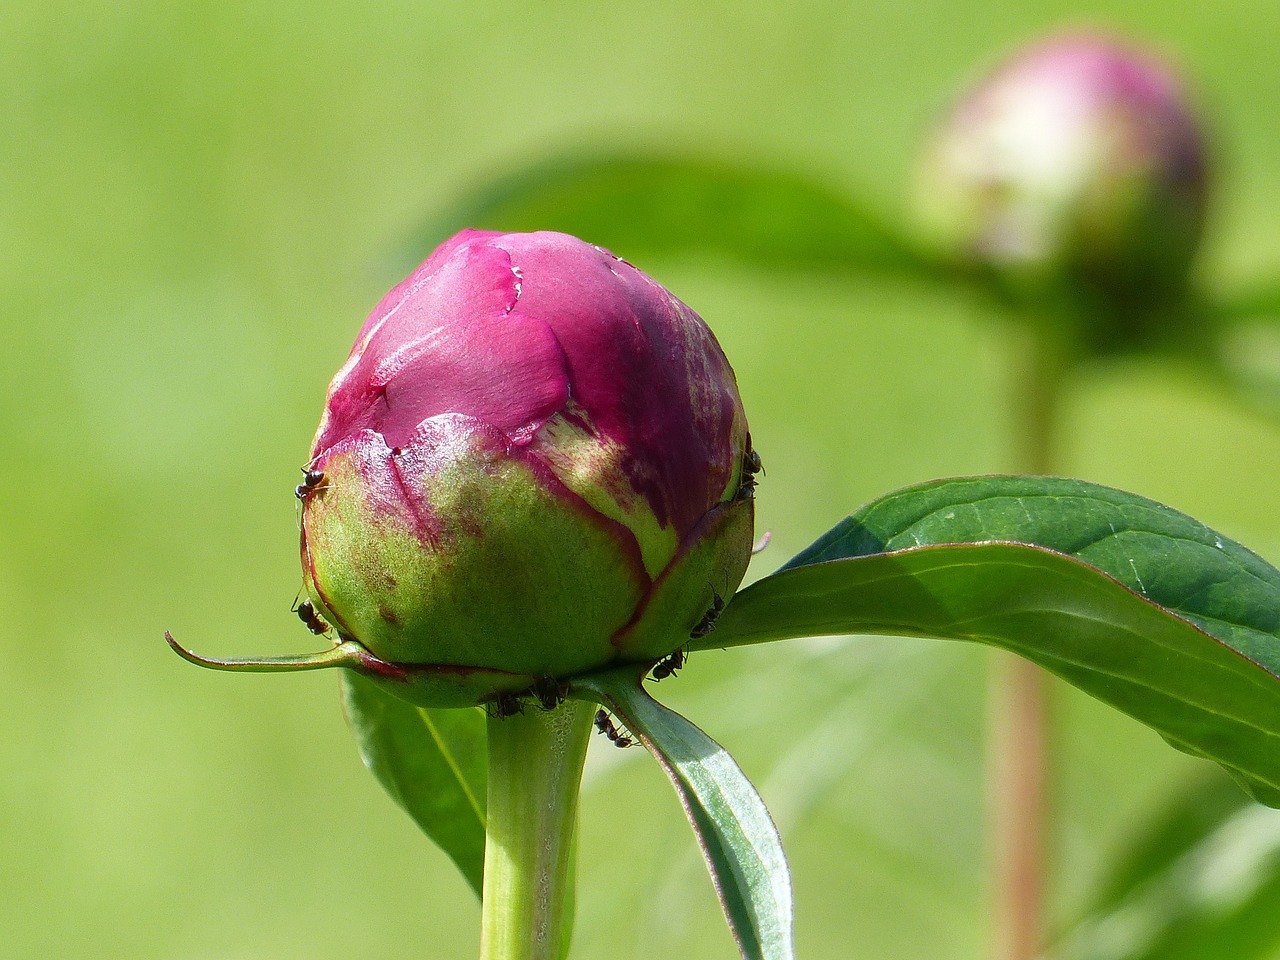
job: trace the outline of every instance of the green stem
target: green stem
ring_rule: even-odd
[[[488,721],[488,788],[480,960],[557,960],[561,952],[561,930],[580,782],[595,706],[570,700],[547,712],[532,706],[522,714]]]
[[[1027,320],[1017,365],[1017,379],[1014,384],[1015,442],[1014,458],[1019,471],[1037,475],[1051,475],[1057,468],[1058,452],[1055,448],[1063,380],[1075,361],[1072,340],[1073,321],[1069,318],[1059,320],[1052,315]]]

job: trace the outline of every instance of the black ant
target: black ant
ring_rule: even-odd
[[[726,601],[713,587],[712,592],[713,601],[711,607],[689,633],[690,639],[699,639],[706,636],[714,631],[716,622],[726,606]]]
[[[325,635],[329,629],[329,625],[317,614],[313,605],[309,599],[304,599],[294,604],[293,610],[311,633],[315,635]]]
[[[303,483],[294,488],[297,499],[305,503],[314,492],[320,488],[325,476],[323,471],[303,468]]]
[[[623,748],[633,746],[636,742],[632,737],[622,734],[611,720],[605,710],[603,708],[598,709],[593,722],[598,732],[604,734],[616,747]]]
[[[518,694],[509,692],[500,693],[492,700],[484,704],[484,708],[487,715],[495,719],[504,719],[511,716],[524,713],[525,704]]]
[[[740,500],[754,499],[754,491],[757,485],[756,475],[764,472],[763,462],[758,452],[753,449],[749,435],[748,434],[742,464],[740,485],[735,495],[735,499]]]
[[[669,654],[652,668],[651,675],[654,681],[660,681],[669,676],[674,676],[678,670],[684,666],[687,657],[684,649],[677,649]]]
[[[552,677],[544,676],[533,684],[530,691],[537,700],[544,711],[554,710],[565,698],[565,688]]]

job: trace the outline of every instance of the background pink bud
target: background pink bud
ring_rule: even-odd
[[[960,99],[931,138],[922,166],[917,199],[928,231],[941,250],[962,261],[993,266],[1018,279],[1040,281],[1064,278],[1114,293],[1147,296],[1181,284],[1198,243],[1204,219],[1206,188],[1205,146],[1178,78],[1166,64],[1141,50],[1094,32],[1053,37],[1024,49]]]
[[[331,385],[310,464],[325,477],[303,500],[302,558],[308,591],[326,619],[384,661],[443,667],[422,703],[465,703],[615,663],[658,658],[682,645],[716,599],[737,587],[750,554],[753,512],[747,426],[732,370],[710,331],[695,313],[640,271],[602,249],[557,233],[514,234],[465,231],[446,242],[375,308]]]

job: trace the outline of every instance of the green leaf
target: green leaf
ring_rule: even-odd
[[[364,762],[393,799],[454,862],[479,897],[483,888],[487,755],[484,713],[478,709],[425,709],[411,705],[383,691],[375,683],[349,670],[342,670],[343,707]]]
[[[435,218],[422,231],[410,254],[413,264],[458,229],[468,226],[511,231],[549,229],[571,233],[631,258],[709,250],[775,270],[780,265],[937,273],[941,270],[890,227],[843,196],[801,176],[707,160],[603,154],[566,157],[518,171]]]
[[[1274,906],[1280,894],[1280,813],[1251,804],[1237,791],[1227,792],[1217,779],[1199,783],[1139,839],[1094,910],[1063,937],[1050,954],[1057,960],[1266,960],[1275,956],[1280,937]]]
[[[777,830],[757,792],[730,755],[692,723],[650,698],[642,686],[634,668],[575,679],[572,687],[607,707],[653,754],[672,781],[702,849],[726,917],[742,956],[748,960],[793,960],[792,936],[792,903],[790,877]]]
[[[976,641],[1013,650],[1159,731],[1174,747],[1218,761],[1262,803],[1280,804],[1280,573],[1243,547],[1185,515],[1144,498],[1082,481],[1029,477],[980,477],[930,482],[888,495],[846,519],[778,571],[741,591],[725,609],[714,632],[690,645],[695,649],[824,634],[885,633]]]

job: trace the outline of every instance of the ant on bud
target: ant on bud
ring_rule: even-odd
[[[511,716],[524,713],[524,703],[517,694],[509,692],[499,694],[493,699],[483,705],[487,715],[492,718],[501,720]]]
[[[299,602],[295,599],[295,605],[291,608],[311,633],[317,636],[327,634],[329,626],[316,612],[313,605],[309,599],[303,599]]]
[[[753,499],[757,483],[755,476],[764,472],[763,462],[759,454],[752,448],[750,435],[748,434],[743,458],[740,484],[734,499],[741,501]]]
[[[304,503],[308,500],[310,496],[320,488],[325,476],[323,471],[303,468],[303,483],[295,487],[295,497]]]
[[[687,656],[683,649],[677,649],[658,662],[651,670],[651,677],[655,682],[660,681],[669,676],[674,676],[678,670],[684,666]]]
[[[604,734],[616,747],[623,748],[633,746],[636,741],[630,736],[621,734],[605,710],[602,708],[597,710],[594,720],[594,724],[598,732]]]
[[[699,639],[708,635],[715,629],[716,622],[726,606],[726,600],[712,587],[712,606],[690,632],[690,639]]]
[[[556,708],[565,698],[565,688],[554,678],[550,676],[544,676],[533,684],[530,691],[544,711],[550,711]]]

